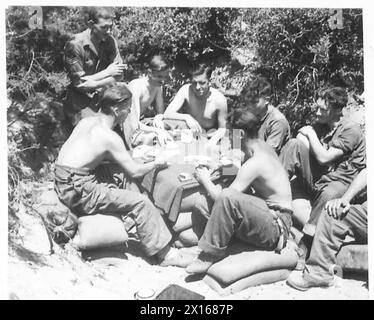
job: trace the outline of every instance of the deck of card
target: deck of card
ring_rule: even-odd
[[[182,174],[181,172],[178,176],[178,178],[181,182],[185,182],[188,181],[193,180],[193,178],[191,174],[182,172]]]

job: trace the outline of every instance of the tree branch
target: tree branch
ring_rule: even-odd
[[[297,74],[293,82],[294,84],[296,80],[297,93],[295,99],[291,105],[292,106],[294,106],[298,98],[299,94],[299,79],[298,79],[300,74],[302,73],[300,72],[303,72],[305,68],[305,65]]]
[[[28,70],[23,78],[24,79],[27,77],[30,72],[34,62],[35,54],[33,50],[32,52],[32,59]]]

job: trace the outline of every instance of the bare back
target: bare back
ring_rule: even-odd
[[[79,169],[84,169],[93,170],[103,161],[110,158],[108,157],[107,150],[101,140],[107,136],[116,135],[116,133],[103,125],[98,116],[83,118],[74,129],[72,133],[61,149],[56,163],[62,165],[68,166]]]
[[[287,174],[278,157],[273,149],[263,141],[258,140],[254,148],[253,154],[241,167],[235,180],[231,186],[238,190],[243,191],[251,185],[255,191],[257,196],[265,200],[268,205],[276,205],[283,208],[292,209],[292,196],[291,189]]]

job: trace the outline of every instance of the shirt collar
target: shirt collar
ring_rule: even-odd
[[[264,122],[269,115],[273,110],[274,107],[270,104],[267,104],[267,110],[264,116],[263,117],[260,121],[262,123]]]
[[[88,46],[96,55],[97,57],[98,55],[98,53],[96,48],[92,42],[91,39],[91,29],[87,28],[83,33],[83,45],[84,47]],[[105,41],[102,41],[102,43],[105,43]],[[101,46],[101,43],[100,44]]]

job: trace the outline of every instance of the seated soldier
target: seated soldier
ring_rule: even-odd
[[[293,184],[293,193],[299,192],[300,187],[311,202],[312,210],[308,221],[303,228],[303,236],[299,244],[300,250],[300,259],[297,268],[302,270],[311,245],[318,219],[327,201],[341,197],[359,171],[366,167],[366,156],[364,136],[358,124],[343,118],[342,109],[346,106],[348,99],[345,89],[337,87],[323,88],[318,94],[316,120],[316,126],[307,126],[300,129],[298,137],[289,141],[282,150],[280,158],[290,177],[297,176]]]
[[[78,34],[74,35],[73,39],[67,42],[64,49],[65,53],[64,58],[65,65],[71,82],[68,88],[64,107],[64,111],[71,124],[74,126],[83,118],[94,114],[98,111],[97,100],[100,90],[120,79],[126,67],[121,58],[116,40],[110,34],[110,30],[113,24],[110,10],[107,8],[91,7],[87,9],[88,29]]]
[[[132,80],[128,85],[129,88],[132,93],[132,105],[130,114],[123,125],[124,129],[124,134],[128,144],[132,147],[142,144],[153,145],[153,139],[156,138],[163,144],[168,140],[173,140],[165,130],[144,124],[140,121],[145,115],[146,112],[153,104],[155,108],[156,114],[161,114],[164,112],[163,89],[163,84],[168,77],[169,73],[169,67],[161,56],[157,55],[151,58],[151,60],[149,65],[148,76]]]
[[[303,291],[307,290],[313,287],[328,287],[333,285],[334,274],[330,271],[332,265],[336,264],[336,256],[342,246],[347,235],[354,237],[356,241],[363,244],[367,244],[367,201],[361,204],[349,205],[352,201],[366,186],[367,169],[365,168],[358,174],[342,197],[327,202],[325,209],[318,222],[310,254],[305,266],[303,272],[293,272],[286,282],[293,288]]]
[[[123,122],[128,114],[131,101],[131,93],[123,83],[106,89],[101,92],[99,103],[100,109],[96,115],[82,119],[74,129],[71,135],[62,147],[58,156],[55,167],[55,189],[60,200],[64,204],[77,215],[108,214],[115,214],[131,217],[135,223],[140,242],[144,248],[146,254],[150,256],[156,255],[163,265],[179,265],[183,256],[179,255],[178,250],[170,248],[169,243],[172,236],[158,210],[146,196],[133,191],[117,188],[112,184],[99,182],[97,167],[105,161],[113,161],[119,164],[130,179],[140,178],[155,168],[163,169],[168,165],[162,157],[156,157],[154,161],[144,164],[135,162],[128,153],[120,136],[112,130],[117,124]]]
[[[204,64],[200,64],[192,73],[192,83],[182,86],[174,98],[165,111],[164,117],[171,118],[178,120],[184,120],[189,128],[195,132],[200,133],[204,130],[208,131],[214,128],[214,132],[211,137],[209,144],[212,146],[217,144],[219,140],[225,136],[226,128],[227,106],[227,101],[223,94],[214,88],[210,87],[210,78],[212,73],[212,69]],[[155,123],[156,126],[163,127],[160,116]],[[180,113],[183,106],[185,113]]]
[[[267,142],[279,155],[281,149],[290,138],[290,127],[288,122],[284,115],[277,109],[269,103],[269,99],[271,92],[271,85],[264,77],[257,77],[256,79],[249,81],[244,87],[241,93],[241,98],[244,104],[243,108],[247,108],[260,119],[261,126],[258,133],[258,137]]]
[[[245,155],[245,161],[231,185],[227,188],[222,190],[220,186],[212,183],[207,168],[197,168],[195,175],[198,181],[204,186],[208,193],[215,201],[203,234],[198,244],[202,251],[197,259],[186,268],[187,273],[205,273],[211,265],[223,257],[226,249],[233,237],[263,250],[282,250],[285,246],[290,232],[292,216],[291,203],[291,189],[287,174],[273,149],[257,136],[260,125],[259,119],[248,110],[238,110],[233,111],[232,120],[234,129],[241,129],[243,133],[242,142],[242,148]],[[245,193],[251,186],[255,192],[255,196]]]

